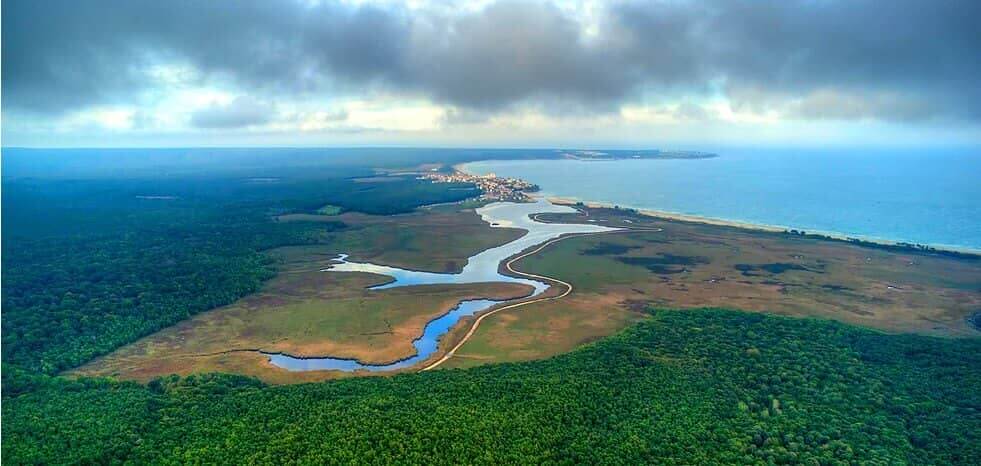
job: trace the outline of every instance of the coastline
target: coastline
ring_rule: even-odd
[[[879,246],[908,248],[912,251],[964,254],[968,255],[981,256],[981,248],[927,243],[913,243],[908,241],[849,234],[831,231],[813,230],[805,230],[799,227],[757,223],[744,221],[694,215],[599,201],[593,201],[567,196],[557,196],[544,193],[528,193],[532,197],[542,197],[555,204],[572,206],[579,203],[591,208],[613,208],[617,206],[623,209],[631,209],[644,216],[669,220],[736,228],[773,233],[786,233],[791,230],[806,231],[804,237],[828,239],[852,243],[858,241],[872,243]],[[471,175],[476,174],[465,169],[466,165],[472,162],[466,162],[451,166],[454,170]],[[919,249],[908,246],[912,244],[921,244],[931,249]]]
[[[898,240],[894,240],[818,230],[802,230],[795,227],[756,223],[708,217],[651,209],[639,208],[627,205],[619,205],[613,203],[581,200],[573,197],[545,196],[548,201],[558,205],[574,206],[579,203],[591,208],[606,208],[611,209],[617,206],[621,209],[630,209],[642,215],[654,218],[700,224],[736,228],[762,232],[788,234],[792,230],[797,230],[803,232],[801,236],[807,238],[831,240],[851,243],[860,242],[871,243],[878,246],[902,248],[908,249],[912,252],[933,253],[948,253],[981,256],[981,249],[939,244],[921,244],[930,249],[923,249],[912,247],[914,243]]]

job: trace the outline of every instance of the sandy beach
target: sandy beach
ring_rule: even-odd
[[[897,246],[908,242],[875,237],[845,234],[840,232],[811,229],[804,229],[798,226],[765,224],[700,216],[638,207],[623,204],[619,204],[619,208],[632,209],[643,215],[663,219],[737,228],[760,231],[781,233],[790,230],[796,230],[803,231],[813,237],[820,236],[843,241],[858,240],[889,246]],[[614,208],[617,204],[610,202],[603,202],[581,199],[572,197],[552,196],[540,193],[531,193],[531,197],[543,197],[555,204],[572,205],[579,203],[592,208]],[[936,250],[981,255],[981,249],[940,244],[926,244]],[[479,175],[466,169],[467,162],[451,166],[455,170],[470,175]],[[533,179],[525,180],[534,183]]]
[[[729,220],[648,209],[641,209],[623,205],[618,205],[622,209],[631,209],[642,215],[662,219],[737,228],[760,231],[781,233],[798,228],[790,226],[769,225]],[[844,241],[859,240],[889,246],[902,246],[902,242],[876,238],[870,238],[816,230],[805,230],[806,234],[813,237],[824,237]],[[566,197],[547,196],[546,199],[554,204],[563,205],[573,205],[580,203],[590,208],[614,208],[616,204],[591,201],[583,201],[578,199]],[[981,255],[981,250],[941,245],[927,245],[936,250]]]

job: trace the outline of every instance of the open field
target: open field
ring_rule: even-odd
[[[574,294],[560,300],[533,304],[510,311],[504,311],[485,320],[468,342],[440,367],[459,368],[469,367],[494,362],[535,360],[569,352],[577,347],[615,333],[646,317],[642,309],[623,306],[613,297],[594,294],[582,295]]]
[[[131,344],[105,357],[95,360],[72,372],[87,375],[113,375],[121,378],[143,380],[172,373],[187,374],[199,372],[220,371],[249,374],[271,381],[298,381],[327,378],[338,374],[292,374],[268,364],[256,350],[285,353],[296,356],[325,356],[357,359],[366,363],[383,364],[414,355],[412,341],[421,335],[426,323],[451,309],[461,300],[478,298],[511,299],[531,293],[530,287],[514,284],[494,283],[484,284],[423,286],[371,291],[364,288],[386,281],[384,277],[359,273],[332,273],[319,271],[333,255],[320,252],[320,246],[282,248],[274,253],[289,260],[280,274],[258,293],[228,306],[204,313]]]
[[[268,252],[277,264],[278,274],[256,294],[229,305],[199,315],[147,337],[74,370],[73,374],[110,375],[126,379],[146,380],[171,373],[185,374],[216,371],[250,374],[274,383],[308,381],[336,377],[338,373],[291,373],[268,364],[258,350],[302,356],[325,356],[352,358],[379,365],[414,355],[412,341],[420,335],[426,323],[453,308],[460,300],[477,298],[508,299],[529,294],[530,287],[504,283],[428,286],[369,291],[365,288],[386,281],[386,277],[368,274],[321,272],[339,252],[351,253],[351,258],[409,268],[439,271],[458,271],[473,253],[512,240],[520,231],[488,228],[472,211],[442,211],[382,217],[348,213],[331,218],[343,220],[350,227],[331,234],[330,245],[281,247]],[[303,221],[306,217],[292,216],[279,221]]]
[[[588,222],[613,226],[663,228],[661,232],[634,232],[586,236],[563,241],[516,264],[517,269],[564,280],[575,286],[572,294],[561,301],[530,305],[512,312],[502,312],[487,321],[444,367],[466,367],[481,363],[533,359],[559,354],[581,343],[613,333],[639,318],[637,311],[648,305],[682,308],[720,306],[792,316],[828,318],[890,332],[906,332],[955,337],[978,337],[981,333],[970,325],[967,318],[981,308],[981,260],[947,257],[910,251],[903,253],[792,235],[654,218],[611,209],[589,209],[589,217],[570,215],[542,216],[541,220]]]
[[[346,213],[335,216],[292,214],[278,217],[279,222],[331,222],[340,221],[349,226],[348,230],[333,234],[329,240],[333,250],[350,254],[349,260],[357,262],[370,262],[410,269],[444,273],[455,273],[461,271],[468,257],[480,251],[509,242],[521,236],[525,232],[515,229],[491,228],[471,209],[449,205],[418,212],[389,216],[375,216],[356,213]]]
[[[664,230],[640,231],[585,236],[563,240],[517,263],[517,269],[567,281],[575,287],[573,293],[561,300],[533,304],[491,316],[443,367],[466,367],[492,362],[539,359],[559,354],[614,333],[643,318],[645,306],[688,308],[715,305],[784,315],[828,318],[887,331],[970,337],[980,334],[967,323],[967,317],[981,307],[981,262],[914,252],[902,253],[792,235],[648,217],[611,209],[589,209],[589,215],[542,215],[540,219]],[[253,375],[274,383],[299,382],[344,376],[336,372],[290,373],[269,365],[256,349],[305,356],[348,357],[379,365],[413,355],[412,341],[428,321],[450,309],[458,300],[478,297],[505,298],[521,296],[529,290],[516,285],[494,284],[413,287],[371,292],[364,288],[385,281],[380,276],[318,272],[339,252],[349,252],[353,259],[441,272],[459,271],[470,254],[518,237],[520,231],[488,228],[472,211],[443,206],[423,212],[383,217],[349,213],[333,217],[350,227],[330,234],[330,246],[284,247],[271,252],[281,271],[260,293],[171,327],[79,368],[75,373],[145,380],[161,375],[221,371]],[[443,338],[441,349],[462,338],[473,319],[466,319]],[[281,222],[316,221],[324,216],[293,215],[278,217]]]

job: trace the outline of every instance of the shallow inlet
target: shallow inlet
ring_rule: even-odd
[[[428,323],[421,336],[412,342],[417,353],[405,359],[384,365],[363,364],[353,359],[322,357],[303,358],[282,354],[266,353],[271,364],[292,371],[332,370],[349,371],[363,370],[374,371],[387,371],[409,367],[427,359],[436,352],[440,338],[450,330],[459,320],[498,305],[539,295],[548,288],[548,284],[540,281],[507,276],[499,272],[500,264],[507,259],[529,248],[566,234],[575,233],[594,233],[615,230],[611,228],[596,225],[543,223],[532,220],[531,215],[539,213],[567,213],[576,212],[572,207],[554,205],[542,198],[533,203],[498,202],[477,209],[477,213],[493,228],[518,228],[526,230],[526,234],[511,242],[481,252],[469,258],[466,266],[457,274],[444,274],[409,270],[375,264],[350,262],[346,261],[347,255],[342,254],[333,265],[323,270],[329,272],[364,272],[388,276],[394,280],[369,289],[381,289],[415,285],[499,282],[517,283],[530,285],[535,288],[531,295],[513,300],[497,301],[483,299],[462,301],[452,310]]]

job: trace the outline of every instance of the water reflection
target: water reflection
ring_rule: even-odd
[[[325,271],[336,272],[365,272],[392,277],[392,281],[370,288],[374,290],[416,285],[500,282],[525,284],[534,287],[533,297],[548,289],[547,284],[540,281],[507,276],[499,273],[499,265],[505,260],[531,247],[569,233],[588,233],[608,231],[612,228],[595,225],[571,224],[548,224],[535,221],[530,216],[539,213],[564,213],[576,211],[570,207],[551,204],[547,200],[541,199],[533,203],[494,203],[477,209],[477,213],[493,228],[519,228],[528,231],[523,236],[509,243],[483,251],[469,258],[467,264],[460,273],[450,274],[416,271],[368,263],[348,262],[344,253]],[[495,305],[514,301],[498,301],[479,299],[461,301],[457,307],[428,323],[420,337],[413,342],[417,354],[406,359],[385,365],[362,364],[355,360],[325,357],[321,358],[300,358],[282,354],[268,354],[273,365],[292,371],[329,370],[353,371],[358,370],[383,371],[409,367],[426,359],[436,352],[439,339],[453,327],[460,319],[488,309]]]

